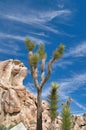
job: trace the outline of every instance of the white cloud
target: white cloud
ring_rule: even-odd
[[[64,8],[64,4],[58,4],[58,6],[61,10],[62,9]]]
[[[70,61],[64,60],[58,60],[60,61],[56,61],[53,65],[52,68],[54,69],[58,67],[60,67],[64,69],[65,68],[69,65],[70,65],[74,64]]]
[[[51,88],[51,85],[50,84],[46,84],[46,86],[44,86],[44,89],[43,88],[42,97],[43,99],[46,99],[49,94]],[[49,86],[48,88],[47,86]],[[47,88],[46,87],[47,87]]]
[[[60,80],[59,85],[60,85],[59,90],[60,99],[62,100],[66,100],[69,96],[70,98],[70,93],[72,93],[80,88],[81,86],[86,84],[86,73],[82,73],[84,74],[78,74],[80,75],[77,74],[70,78],[62,80],[62,83]],[[46,99],[48,95],[51,88],[51,87],[50,83],[47,83],[44,87],[42,93],[42,98],[45,99]],[[77,99],[72,99],[73,105],[75,104],[81,111],[86,111],[86,107],[78,102],[78,101],[75,100]],[[29,83],[25,86],[29,87],[27,88],[32,91],[33,93],[34,91],[35,96],[37,94],[36,91],[33,90],[35,90],[34,85],[33,83]],[[76,112],[74,113],[78,113],[77,112],[75,109]],[[80,111],[79,112],[80,114]]]
[[[58,30],[53,28],[54,27],[49,27],[49,26],[42,23],[41,24],[41,20],[38,18],[34,18],[33,16],[29,16],[24,17],[25,16],[19,16],[18,18],[18,16],[4,15],[4,17],[11,20],[20,22],[30,25],[34,27],[37,27],[44,30],[52,32],[56,34],[59,34],[60,32]],[[29,19],[28,17],[29,17],[31,18]]]
[[[75,104],[81,109],[84,111],[86,111],[86,107],[78,102],[74,99],[72,99],[72,103],[73,101],[74,103]]]
[[[30,82],[29,82],[26,84],[25,85],[29,91],[33,92],[35,96],[37,96],[36,89],[34,86],[34,84]]]
[[[48,37],[44,32],[38,32],[40,33],[36,32],[29,32],[32,34],[39,36]]]
[[[17,36],[17,37],[13,35],[2,33],[0,33],[0,43],[1,45],[0,50],[0,54],[10,55],[15,56],[22,56],[23,55],[24,57],[24,54],[23,54],[19,52],[21,49],[19,45],[17,45],[19,44],[15,42],[14,39],[19,40],[20,40],[20,37]],[[11,40],[7,40],[7,38],[9,39]]]
[[[47,23],[45,22],[52,21],[54,18],[59,17],[57,18],[63,17],[67,18],[65,17],[71,15],[72,12],[69,10],[59,10],[57,11],[50,11],[38,13],[38,15],[35,20],[37,22],[41,22],[39,23],[43,22],[41,23]]]
[[[20,12],[16,12],[16,15],[14,11],[12,14],[3,14],[3,12],[0,16],[4,18],[19,22],[27,24],[34,27],[40,28],[40,29],[52,32],[56,34],[65,35],[69,37],[71,37],[71,35],[64,32],[59,31],[58,29],[52,26],[52,27],[46,24],[47,22],[51,21],[55,18],[59,18],[57,19],[63,18],[65,19],[70,18],[68,17],[72,15],[72,12],[70,10],[64,9],[66,10],[55,10],[45,11],[41,11],[37,12],[39,11],[34,11],[30,12],[27,14],[23,14],[23,13],[21,14]],[[64,21],[63,19],[62,21]]]
[[[4,33],[0,33],[0,38],[6,38],[18,40],[24,41],[25,37],[13,35]]]
[[[36,41],[36,44],[44,43],[43,44],[47,41],[41,40],[40,38],[36,38],[31,36],[26,35],[28,36],[21,36],[9,34],[4,33],[0,33],[0,38],[5,38],[3,39],[7,38],[21,41],[25,41],[25,37],[26,39],[27,37],[34,41],[35,43]]]
[[[0,42],[1,48],[0,49],[6,49],[11,50],[20,51],[21,49],[19,45],[14,41],[10,39],[8,41],[0,37]],[[15,44],[15,48],[14,46]]]
[[[24,58],[25,54],[23,53],[22,52],[20,45],[21,44],[23,44],[25,40],[26,37],[28,37],[37,44],[43,43],[41,44],[49,43],[45,41],[38,38],[37,38],[30,36],[22,36],[9,34],[3,33],[0,32],[0,42],[1,46],[0,49],[0,53],[1,55],[5,54],[6,55],[19,57],[20,55],[20,57],[23,56]],[[16,42],[18,41],[23,41],[21,42]]]
[[[73,64],[73,60],[70,61],[70,60],[71,59],[67,60],[64,58],[72,57],[76,58],[81,57],[86,57],[86,41],[82,42],[81,43],[74,47],[74,46],[68,50],[69,51],[63,54],[63,58],[62,59],[58,61],[53,64],[53,68],[60,67],[64,69],[65,68],[69,65],[72,65]]]
[[[29,90],[33,91],[34,89],[34,84],[29,82],[25,85]]]
[[[59,93],[62,100],[65,99],[67,99],[70,95],[71,93],[79,89],[81,86],[86,84],[86,73],[82,73],[84,74],[76,74],[72,77],[67,79],[63,79],[60,81],[59,82],[60,87],[59,88]],[[46,84],[46,85],[43,90],[43,94],[42,95],[44,99],[49,93],[50,89],[51,88],[50,83]],[[50,87],[46,87],[49,86],[50,86]],[[48,89],[45,89],[46,88]]]
[[[59,91],[60,97],[62,100],[66,100],[69,96],[70,98],[70,94],[75,92],[75,91],[79,89],[84,85],[86,84],[86,73],[82,73],[84,74],[76,74],[72,77],[67,79],[63,79],[63,80],[59,82],[60,86]],[[72,99],[72,102],[79,108],[83,111],[86,111],[86,106],[83,105],[76,101],[76,99]]]
[[[20,53],[16,51],[14,50],[16,49],[12,50],[14,49],[11,50],[7,48],[0,48],[0,54],[4,54],[14,56],[12,55],[18,56],[22,56],[23,55],[24,57],[24,54]],[[14,46],[15,46],[15,45],[14,44]]]
[[[86,73],[82,73],[84,74],[76,74],[72,77],[67,79],[62,80],[62,82],[60,82],[60,87],[59,92],[60,90],[60,95],[68,96],[69,94],[75,91],[83,85],[86,84]]]
[[[5,15],[6,14],[1,14],[1,16],[12,20],[23,22],[28,24],[33,23],[31,24],[36,23],[45,23],[49,21],[51,21],[55,18],[57,17],[60,18],[65,17],[66,20],[66,17],[71,15],[73,13],[69,10],[65,9],[66,10],[54,10],[46,11],[42,11],[36,12],[38,11],[33,11],[31,14],[31,12],[27,15],[23,14],[25,15],[17,13],[15,15],[14,13],[10,15],[11,14],[7,14]]]
[[[86,41],[82,42],[76,46],[72,48],[67,52],[69,53],[64,54],[64,57],[69,57],[70,56],[75,57],[79,57],[86,56]]]

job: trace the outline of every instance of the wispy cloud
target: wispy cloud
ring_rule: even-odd
[[[0,14],[1,17],[8,18],[8,19],[22,22],[29,24],[32,23],[32,24],[35,23],[46,23],[53,20],[53,19],[57,17],[60,18],[65,17],[66,20],[67,16],[70,16],[72,14],[71,10],[64,9],[66,10],[56,10],[58,11],[54,10],[56,11],[52,10],[48,11],[44,11],[40,12],[42,11],[39,12],[33,11],[33,13],[30,12],[28,15],[17,14],[16,12],[16,16],[14,13],[10,15],[11,14],[5,14],[7,15],[3,14]]]
[[[71,93],[73,93],[77,90],[82,86],[86,84],[86,73],[82,73],[84,74],[75,74],[73,77],[66,79],[59,83],[60,85],[59,91],[61,99],[63,100],[68,98],[69,97]],[[72,99],[73,103],[77,105],[76,106],[83,110],[84,111],[86,111],[86,107],[81,104],[74,99]]]
[[[72,58],[70,57],[75,58],[86,57],[86,41],[82,42],[84,41],[80,42],[77,46],[74,46],[71,48],[65,53],[64,54],[61,60],[58,61],[53,64],[53,68],[60,67],[64,69],[70,65],[73,65],[74,63],[74,59],[71,60],[69,59],[68,60],[64,58],[69,58],[69,57]]]
[[[78,45],[72,48],[68,51],[69,52],[65,54],[64,57],[70,57],[68,56],[75,57],[79,57],[86,56],[86,41],[79,43]]]
[[[7,56],[9,55],[10,56],[17,56],[14,58],[23,56],[24,57],[26,55],[20,52],[21,50],[18,44],[14,43],[10,42],[12,43],[9,42],[9,44],[3,42],[2,44],[1,42],[0,53],[2,56],[3,54]],[[1,40],[0,39],[0,41],[1,41]]]
[[[49,94],[51,87],[51,85],[50,84],[46,84],[45,88],[43,89],[42,96],[43,99],[46,99]],[[46,89],[46,88],[48,85],[49,87]]]
[[[69,65],[72,65],[73,64],[72,61],[62,60],[64,59],[57,61],[53,64],[52,68],[55,69],[55,68],[60,67],[64,69]]]
[[[25,83],[26,88],[30,91],[34,93],[35,96],[37,96],[36,90],[33,83],[29,82],[26,84]]]
[[[80,88],[81,86],[86,84],[86,73],[82,73],[84,74],[76,74],[72,77],[67,79],[62,80],[62,81],[63,82],[59,81],[60,88],[59,86],[59,91],[60,99],[64,101],[65,100],[70,96],[70,94],[74,92]],[[50,83],[47,83],[43,89],[42,96],[43,99],[46,99],[48,94],[49,94],[49,92],[51,88],[51,87]],[[81,111],[86,111],[86,107],[77,101],[76,99],[72,98],[72,102],[74,106],[74,103],[77,107],[78,108],[81,110],[79,111],[78,112],[79,113],[81,113]],[[36,96],[36,92],[34,91],[35,89],[33,83],[29,83],[25,86],[29,87],[27,88],[32,91]],[[76,111],[73,113],[77,114],[77,112],[78,111]]]
[[[12,50],[8,50],[8,47],[7,49],[3,48],[0,48],[0,53],[3,54],[14,56],[22,56],[22,53],[20,53],[14,50],[10,51]],[[24,55],[23,54],[23,56],[24,56]]]
[[[34,89],[34,84],[29,82],[26,84],[25,85],[29,90],[33,91]]]
[[[4,18],[9,19],[13,21],[15,21],[27,24],[31,26],[39,28],[43,30],[52,32],[56,34],[59,34],[60,33],[59,30],[52,28],[54,27],[49,27],[49,26],[42,23],[41,22],[38,17],[37,19],[32,16],[28,16],[24,17],[26,16],[20,16],[22,15],[18,16],[7,15],[3,15]],[[29,17],[29,18],[28,19],[28,17]],[[40,22],[37,22],[38,21]]]
[[[65,79],[61,82],[60,83],[60,87],[59,92],[60,90],[60,96],[61,94],[66,96],[67,95],[68,95],[73,92],[75,91],[83,85],[86,84],[86,73],[82,73],[84,74],[76,74],[72,77],[67,79]]]
[[[39,38],[38,38],[31,36],[28,35],[24,36],[12,35],[13,34],[0,33],[0,38],[4,38],[5,40],[5,38],[17,40],[21,41],[25,41],[25,40],[27,37],[36,42],[36,44],[45,43],[47,41],[42,40]]]
[[[47,23],[51,21],[55,18],[61,19],[60,18],[66,19],[68,18],[72,15],[72,11],[67,9],[64,10],[60,9],[62,10],[58,10],[42,11],[37,12],[39,11],[33,11],[27,14],[19,13],[21,12],[16,12],[16,15],[15,12],[7,14],[2,14],[4,13],[0,14],[1,18],[2,17],[10,20],[19,22],[27,24],[31,26],[39,28],[43,30],[49,31],[53,33],[61,35],[61,34],[67,36],[71,37],[71,35],[67,33],[56,28],[52,26],[49,26]],[[63,19],[62,21],[64,21]]]
[[[32,34],[39,36],[48,37],[44,32],[29,32]]]
[[[25,39],[25,37],[13,35],[12,34],[0,33],[0,38],[6,38],[18,40],[24,41]]]
[[[81,87],[81,86],[86,84],[86,73],[82,73],[84,74],[76,74],[72,77],[67,79],[62,80],[62,83],[60,80],[59,85],[60,85],[59,90],[60,99],[63,101],[67,99],[69,96],[70,98],[70,94],[73,93]],[[86,111],[86,107],[77,101],[75,101],[77,100],[72,98],[72,100],[73,104],[74,104],[80,109],[83,111]],[[45,100],[47,96],[48,95],[51,88],[52,87],[50,85],[46,85],[46,86],[50,86],[50,87],[49,87],[46,89],[44,89],[42,95]]]
[[[21,50],[21,49],[18,43],[13,40],[14,38],[15,37],[11,38],[11,35],[6,34],[8,35],[3,34],[5,33],[0,33],[0,45],[1,45],[0,49],[0,53],[1,55],[5,54],[7,57],[8,55],[15,56],[22,56],[23,54],[23,56],[25,55],[20,52]],[[12,39],[9,39],[10,38]]]
[[[78,106],[78,107],[84,111],[86,111],[86,106],[83,105],[78,102],[74,99],[72,99],[72,102]]]
[[[3,48],[1,49],[6,49],[11,50],[20,51],[21,49],[19,45],[12,40],[7,41],[10,43],[8,44],[6,43],[8,42],[2,39],[0,39],[0,43],[1,47],[0,49]],[[14,46],[15,44],[15,48]]]
[[[70,95],[72,93],[79,89],[80,87],[86,84],[86,73],[81,73],[83,74],[76,74],[74,75],[70,78],[63,79],[58,82],[60,86],[59,89],[59,93],[62,100],[67,99]],[[51,87],[50,84],[46,84],[45,89],[47,85],[48,87],[48,88],[43,90],[43,95],[42,93],[44,99],[48,94]]]
[[[66,20],[66,17],[72,14],[73,13],[69,10],[59,10],[57,11],[50,11],[38,13],[37,17],[35,19],[36,22],[45,23],[49,21],[51,21],[55,18],[58,17],[58,18],[62,17],[60,18],[65,17]]]

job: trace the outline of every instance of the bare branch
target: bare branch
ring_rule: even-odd
[[[29,63],[31,70],[31,74],[33,78],[35,87],[38,89],[39,89],[39,86],[37,78],[38,78],[38,72],[37,68],[33,68],[35,67],[31,65],[33,64],[30,63],[30,59],[33,54],[31,53],[33,52],[29,52],[29,54],[28,59],[29,57],[28,61],[29,59]]]
[[[45,59],[42,59],[41,70],[41,81],[45,80],[44,79],[44,73],[45,63]]]
[[[48,65],[48,72],[46,76],[42,82],[40,84],[40,88],[42,88],[42,87],[46,82],[49,78],[51,74],[51,71],[52,65],[55,60],[53,57],[49,62]]]

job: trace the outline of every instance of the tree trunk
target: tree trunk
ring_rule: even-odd
[[[36,130],[42,130],[42,102],[41,97],[42,89],[41,88],[37,90],[37,95],[38,93],[37,98],[37,125]]]

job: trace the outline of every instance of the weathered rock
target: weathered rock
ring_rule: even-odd
[[[19,98],[15,90],[10,88],[9,90],[8,88],[8,91],[4,93],[2,99],[3,97],[3,109],[5,112],[6,113],[11,113],[20,112],[21,110],[21,103]]]
[[[86,130],[86,114],[85,114],[81,116],[78,115],[73,118],[73,122],[74,126],[73,129],[76,130]]]
[[[23,63],[22,63],[18,60],[11,60],[13,59],[5,61],[0,62],[0,125],[4,125],[8,127],[11,125],[15,125],[21,122],[26,126],[27,130],[36,130],[36,124],[37,106],[37,100],[35,96],[31,92],[27,91],[24,85],[23,86],[23,81],[27,74],[27,69],[24,65]],[[42,110],[43,120],[42,118],[43,124],[43,130],[50,130],[51,118],[50,120],[49,113],[49,109],[46,101],[42,101]],[[74,116],[73,119],[73,126],[72,130],[86,130],[86,114],[82,115],[84,116]],[[59,118],[58,116],[55,121],[56,130],[60,130],[61,120],[60,116]]]

